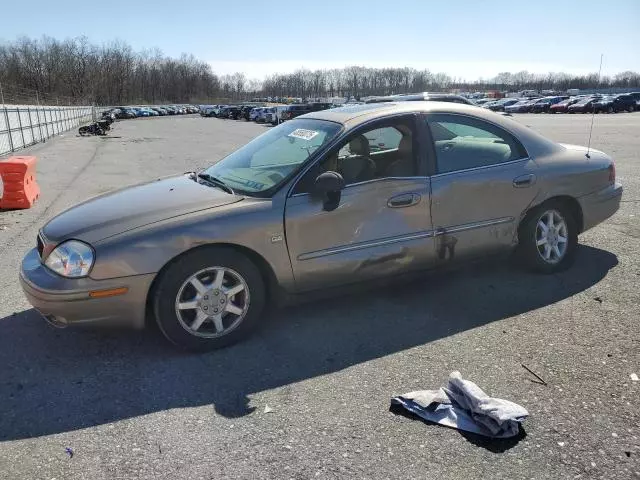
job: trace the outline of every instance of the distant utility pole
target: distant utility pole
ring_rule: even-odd
[[[4,105],[4,98],[3,93],[2,84],[0,81],[0,97],[3,107]]]

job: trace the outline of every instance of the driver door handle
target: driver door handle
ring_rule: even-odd
[[[513,180],[513,186],[516,188],[521,188],[528,187],[534,184],[536,179],[535,175],[533,174],[526,174],[521,176],[517,177]]]
[[[416,193],[407,193],[405,194],[401,194],[390,198],[387,203],[388,207],[393,208],[400,208],[409,207],[415,205],[419,203],[421,199],[420,195]]]

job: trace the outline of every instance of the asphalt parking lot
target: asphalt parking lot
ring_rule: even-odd
[[[508,262],[492,261],[453,272],[429,273],[421,281],[290,307],[272,314],[262,329],[248,341],[221,351],[196,355],[176,351],[153,329],[143,332],[113,332],[54,329],[41,320],[24,299],[16,277],[21,256],[34,245],[38,228],[50,217],[81,200],[124,185],[204,167],[268,128],[260,125],[193,116],[153,118],[118,122],[108,138],[79,138],[72,132],[29,150],[39,158],[38,179],[43,195],[32,210],[0,213],[0,477],[10,479],[50,479],[387,478],[604,478],[640,478],[640,383],[629,377],[640,372],[640,113],[595,116],[592,146],[612,155],[626,192],[618,214],[582,236],[575,267],[561,274],[543,277],[522,272]],[[392,395],[441,386],[455,369],[493,395],[514,401],[529,409],[525,437],[513,442],[491,442],[388,412]],[[531,115],[513,117],[551,138],[566,143],[587,144],[590,115]],[[548,385],[540,385],[520,364],[536,372]]]

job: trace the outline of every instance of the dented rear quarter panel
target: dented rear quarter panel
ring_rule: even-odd
[[[601,190],[609,184],[609,168],[612,162],[612,158],[600,151],[592,149],[589,152],[589,157],[585,156],[588,148],[574,145],[562,145],[563,149],[546,155],[539,156],[534,160],[539,167],[538,181],[540,189],[535,203],[539,204],[551,198],[561,196],[568,196],[577,199]]]

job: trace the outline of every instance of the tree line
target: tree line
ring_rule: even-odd
[[[456,78],[443,73],[434,73],[428,70],[419,70],[411,68],[370,68],[353,66],[339,69],[308,71],[302,70],[287,74],[278,74],[267,77],[262,84],[261,93],[271,96],[318,97],[334,96],[359,98],[364,96],[397,94],[428,91],[436,92],[457,90],[469,92],[493,90],[503,91],[538,90],[566,91],[571,88],[586,89],[605,88],[640,88],[640,74],[632,71],[621,72],[612,77],[606,76],[599,78],[597,73],[585,75],[572,75],[564,73],[537,74],[524,71],[515,73],[503,72],[490,79],[481,79],[471,82]]]
[[[302,98],[353,97],[357,99],[367,96],[429,91],[483,91],[488,90],[515,91],[527,89],[563,91],[570,88],[586,89],[623,87],[628,88],[640,88],[640,73],[629,71],[599,78],[597,74],[573,75],[562,73],[536,74],[524,71],[514,73],[503,72],[490,79],[480,79],[470,82],[446,74],[411,68],[372,68],[353,66],[339,69],[311,70],[303,69],[290,73],[268,75],[263,81],[248,78],[242,72],[220,76],[216,75],[209,64],[186,54],[176,58],[166,56],[156,49],[136,52],[126,43],[117,41],[101,45],[92,44],[86,37],[62,40],[46,37],[35,39],[25,37],[0,45],[0,80],[6,103],[18,101],[23,103],[42,102],[55,98],[68,99],[70,103],[99,105],[181,103],[213,103],[243,100],[256,97],[298,97]]]
[[[0,82],[4,87],[5,102],[11,101],[12,96],[21,101],[36,100],[34,92],[54,98],[70,99],[75,103],[106,105],[203,101],[218,95],[220,91],[219,78],[213,73],[209,64],[198,60],[191,55],[183,55],[179,58],[166,57],[158,50],[134,52],[128,44],[118,41],[99,46],[91,43],[84,37],[60,41],[49,37],[36,40],[24,37],[14,42],[0,45]]]

